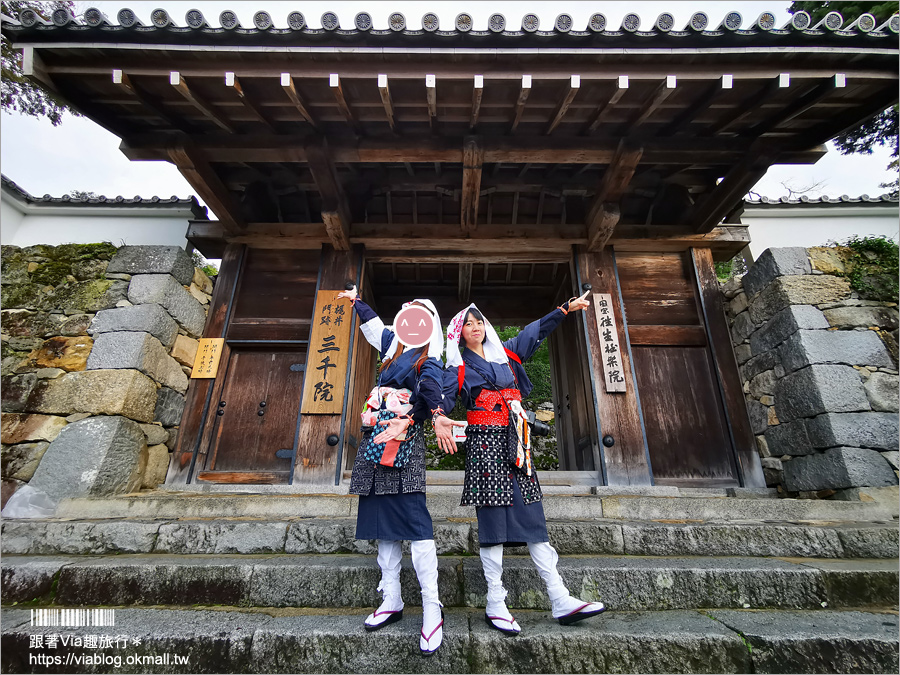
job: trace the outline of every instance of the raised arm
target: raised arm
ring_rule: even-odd
[[[516,336],[504,342],[504,347],[515,353],[523,362],[530,358],[537,350],[543,341],[565,318],[569,312],[582,310],[588,306],[586,299],[588,291],[583,296],[569,300],[540,319],[529,324]]]
[[[355,286],[352,290],[340,292],[336,298],[347,298],[351,300],[352,304],[360,319],[360,328],[368,343],[377,349],[382,357],[393,342],[394,333],[388,329],[372,308],[359,298]]]

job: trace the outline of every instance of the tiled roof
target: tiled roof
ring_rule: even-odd
[[[758,199],[744,200],[745,207],[752,208],[780,207],[789,206],[861,206],[878,205],[883,206],[898,205],[900,201],[896,195],[884,194],[874,197],[863,194],[855,199],[845,195],[838,197],[810,197],[803,195],[798,198],[781,197],[777,198],[762,197]]]
[[[833,11],[816,24],[806,12],[796,12],[787,23],[777,25],[774,13],[764,12],[749,21],[736,12],[728,12],[718,25],[711,24],[707,13],[695,12],[685,26],[676,26],[672,13],[663,12],[648,26],[637,13],[627,13],[619,26],[610,25],[602,13],[593,14],[585,26],[576,26],[571,15],[564,13],[558,15],[552,25],[542,25],[537,14],[527,14],[517,21],[496,13],[490,17],[486,26],[476,27],[470,13],[460,13],[451,26],[441,26],[437,14],[425,13],[421,29],[408,29],[406,17],[397,11],[389,15],[387,29],[374,29],[371,13],[360,12],[355,17],[353,26],[342,26],[336,12],[325,12],[321,17],[322,28],[311,28],[302,12],[292,10],[284,21],[284,27],[276,27],[272,14],[263,10],[254,13],[252,26],[242,27],[235,11],[223,10],[216,19],[207,18],[197,9],[188,10],[181,26],[174,16],[164,9],[154,9],[149,25],[144,25],[133,10],[124,7],[112,18],[95,8],[86,9],[82,19],[77,19],[65,9],[54,10],[51,21],[45,21],[31,9],[22,10],[17,20],[3,16],[3,27],[16,32],[28,31],[29,35],[62,29],[103,41],[129,36],[129,40],[153,42],[163,37],[170,41],[208,41],[212,44],[223,44],[223,36],[227,41],[314,44],[331,41],[393,44],[401,38],[404,45],[415,45],[417,36],[425,37],[430,45],[445,42],[475,46],[550,44],[588,45],[625,43],[634,44],[654,37],[674,46],[689,46],[696,40],[741,43],[747,36],[757,36],[753,43],[779,44],[787,36],[798,36],[848,38],[860,35],[872,40],[893,38],[900,30],[900,19],[896,13],[887,22],[879,22],[869,13],[848,19]]]
[[[195,219],[202,220],[208,219],[208,212],[206,207],[199,204],[195,196],[187,198],[180,198],[176,196],[165,198],[154,196],[147,198],[136,196],[130,199],[120,196],[109,198],[102,196],[92,199],[75,198],[67,196],[53,197],[48,194],[41,197],[36,197],[30,194],[4,175],[1,175],[2,187],[14,197],[28,204],[44,206],[124,207],[141,208],[158,208],[172,206],[178,206],[191,209]]]

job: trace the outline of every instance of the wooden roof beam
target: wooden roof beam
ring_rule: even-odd
[[[429,120],[429,127],[435,132],[438,120],[436,94],[436,76],[433,74],[426,74],[426,97]]]
[[[888,88],[880,91],[868,97],[859,105],[850,110],[834,116],[827,121],[810,130],[797,144],[799,148],[821,138],[832,138],[846,132],[883,111],[890,106],[896,104],[898,97],[896,88]],[[778,162],[785,162],[784,157],[780,156]],[[808,139],[804,145],[804,139]]]
[[[235,129],[228,119],[216,111],[212,105],[204,98],[190,88],[186,80],[182,77],[178,71],[171,71],[169,78],[170,84],[187,100],[206,117],[212,121],[218,126],[228,132],[235,133]]]
[[[520,92],[516,102],[515,114],[508,133],[513,133],[518,125],[524,112],[525,106],[532,87],[532,75],[522,75]]]
[[[233,88],[244,105],[262,124],[270,130],[277,133],[277,130],[271,121],[266,118],[259,107],[245,92],[239,80],[233,72],[225,72],[225,82],[226,86]]]
[[[477,222],[483,163],[484,159],[484,149],[477,137],[466,138],[463,148],[463,173],[461,199],[461,232],[465,235],[471,234],[477,227]]]
[[[764,105],[782,88],[790,86],[790,74],[783,73],[772,79],[760,90],[743,99],[733,111],[711,127],[705,135],[717,135],[726,129]]]
[[[580,75],[571,75],[569,87],[557,107],[552,118],[545,131],[545,135],[550,135],[563,119],[580,88]]]
[[[394,109],[388,83],[388,76],[385,74],[379,74],[377,79],[379,92],[388,122],[391,130],[396,133],[397,130],[394,118]]]
[[[333,159],[325,141],[314,141],[305,144],[306,160],[322,200],[322,216],[330,243],[337,250],[350,250],[349,236],[351,221],[351,213],[343,187],[339,181]]]
[[[339,109],[348,123],[357,135],[361,135],[361,129],[359,123],[348,104],[343,91],[339,74],[335,73],[331,73],[329,77],[329,85],[333,93]]]
[[[185,141],[171,145],[168,151],[168,156],[191,186],[213,211],[228,233],[235,234],[246,228],[246,223],[243,219],[239,205],[214,171],[202,151]]]
[[[625,75],[620,75],[617,79],[617,89],[606,102],[599,107],[589,122],[582,131],[582,135],[590,135],[599,127],[607,113],[614,107],[627,91],[629,87],[629,77]]]
[[[702,94],[683,110],[670,122],[659,131],[658,136],[667,136],[674,135],[693,120],[699,112],[707,110],[715,99],[720,95],[723,90],[733,88],[733,75],[722,75],[720,80],[709,85]]]
[[[748,135],[758,136],[770,131],[802,114],[810,109],[823,99],[830,95],[835,89],[846,87],[846,75],[837,73],[834,77],[814,85],[807,90],[805,94],[763,121],[755,125],[748,131]]]
[[[677,78],[673,75],[669,75],[664,82],[661,83],[653,93],[645,102],[640,111],[632,121],[624,133],[624,135],[628,135],[644,123],[661,104],[675,92]]]
[[[457,300],[462,303],[470,303],[473,263],[469,262],[459,263],[459,268],[458,291]]]
[[[624,138],[619,144],[614,157],[601,178],[594,200],[588,211],[586,222],[588,234],[588,250],[597,252],[601,251],[612,235],[621,215],[618,204],[621,200],[643,155],[643,148]]]
[[[477,124],[484,90],[484,79],[483,75],[474,75],[472,105],[469,128],[471,132]]]
[[[280,74],[280,81],[285,93],[294,105],[303,118],[314,128],[316,128],[316,123],[299,94],[297,90],[291,74],[286,72]]]
[[[112,74],[112,80],[114,84],[120,85],[122,89],[126,91],[142,104],[145,108],[158,117],[165,123],[172,128],[187,132],[190,132],[190,128],[180,120],[171,116],[163,110],[156,100],[140,87],[132,82],[128,75],[124,73],[121,69],[113,69]]]

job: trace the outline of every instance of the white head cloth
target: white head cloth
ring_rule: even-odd
[[[432,334],[430,338],[428,350],[428,356],[432,358],[440,359],[444,350],[444,343],[441,320],[433,302],[427,299],[418,299],[402,304],[401,311],[414,303],[418,303],[424,306],[432,313],[434,320]],[[395,330],[395,334],[393,340],[386,354],[386,358],[390,358],[394,356],[400,343]],[[394,327],[398,321],[395,316]]]
[[[466,315],[470,309],[478,309],[474,302],[456,315],[451,321],[448,328],[446,362],[446,366],[462,366],[463,360],[459,346],[459,342]],[[483,344],[484,353],[486,361],[503,364],[509,362],[503,345],[496,331],[485,316],[484,325],[486,339]]]

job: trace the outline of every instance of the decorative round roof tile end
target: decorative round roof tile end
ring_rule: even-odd
[[[115,202],[120,203],[124,202],[126,200],[125,199],[122,195],[118,195],[115,199]]]
[[[863,13],[847,28],[854,28],[859,31],[864,33],[868,33],[874,30],[877,24],[876,18],[871,13]]]
[[[208,25],[202,12],[198,9],[189,9],[185,16],[185,21],[188,26],[193,29],[200,29],[207,25]]]
[[[595,13],[589,18],[588,29],[594,32],[601,32],[605,30],[607,23],[605,15],[601,13]]]
[[[841,13],[834,11],[829,11],[822,19],[812,26],[812,30],[817,30],[826,29],[833,32],[840,30],[844,22]]]
[[[557,32],[564,33],[568,33],[572,29],[573,21],[572,17],[568,14],[564,13],[557,16],[555,22],[554,26]]]
[[[887,23],[889,30],[896,34],[900,31],[900,14],[895,13],[891,17]]]
[[[241,27],[236,13],[231,10],[223,10],[219,16],[219,22],[222,28],[229,30]]]
[[[369,31],[372,27],[372,18],[370,14],[366,12],[359,12],[354,19],[354,24],[357,30],[362,31]]]
[[[67,8],[63,7],[59,7],[52,12],[51,18],[53,25],[60,27],[64,27],[73,22],[74,22],[75,18]]]
[[[793,14],[790,23],[791,27],[796,30],[804,30],[810,27],[811,23],[811,16],[806,12],[801,10]]]
[[[534,33],[539,29],[540,21],[537,15],[533,14],[528,14],[523,17],[522,22],[522,30],[529,33]]]
[[[674,28],[674,17],[671,13],[665,12],[659,15],[655,23],[655,27],[659,32],[668,33]]]
[[[506,27],[506,20],[503,14],[495,13],[490,16],[488,23],[488,27],[491,32],[498,33],[503,32]]]
[[[259,11],[254,14],[253,19],[254,24],[258,30],[265,31],[263,30],[268,30],[273,27],[273,22],[270,14],[265,11]]]
[[[122,8],[117,14],[117,20],[120,25],[126,28],[130,28],[144,25],[138,20],[134,11],[128,8]]]
[[[473,20],[470,14],[464,13],[460,13],[455,20],[455,26],[457,31],[462,32],[468,32],[472,30],[473,26]]]
[[[438,30],[440,26],[439,19],[437,15],[433,13],[426,13],[422,18],[422,25],[423,29],[427,32],[434,32]]]
[[[32,8],[27,8],[19,11],[18,19],[22,26],[28,29],[38,23],[42,23],[38,14]]]
[[[756,22],[756,28],[762,31],[771,31],[775,26],[775,22],[776,20],[774,14],[770,12],[762,12],[759,16]]]
[[[334,31],[340,27],[338,16],[333,12],[325,12],[321,17],[322,26],[325,30],[330,31]]]
[[[303,29],[306,25],[306,21],[304,15],[298,11],[291,11],[288,16],[288,26],[293,30],[298,31]]]
[[[172,21],[167,11],[161,8],[156,8],[151,13],[151,23],[158,28],[165,28],[172,24]]]
[[[701,12],[697,12],[692,15],[689,24],[685,27],[697,32],[705,31],[709,24],[708,14]]]
[[[406,19],[404,15],[399,12],[394,12],[389,17],[389,26],[391,30],[397,32],[404,31],[406,28]]]
[[[735,11],[732,11],[727,13],[717,29],[722,30],[735,31],[740,29],[743,19],[740,13]]]
[[[637,32],[640,28],[641,18],[635,13],[627,13],[623,19],[620,29],[632,33]]]

